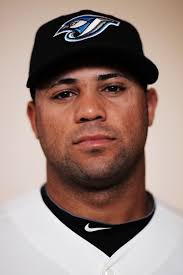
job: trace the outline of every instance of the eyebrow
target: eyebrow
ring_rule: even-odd
[[[72,78],[62,78],[60,79],[59,79],[50,85],[50,88],[55,87],[53,86],[64,84],[62,85],[67,84],[74,84],[78,82],[78,79]],[[102,81],[107,80],[111,78],[120,77],[125,77],[125,75],[121,73],[106,73],[108,74],[103,74],[98,76],[97,79],[98,81]]]
[[[53,83],[52,82],[51,87],[54,87],[55,85],[66,84],[73,84],[77,82],[79,80],[72,78],[63,78],[59,79]]]
[[[100,81],[101,80],[106,80],[111,78],[120,77],[125,77],[125,75],[121,73],[110,73],[106,74],[103,74],[98,76],[98,80]]]

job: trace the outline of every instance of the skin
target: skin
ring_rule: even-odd
[[[151,203],[145,190],[145,167],[144,148],[147,135],[148,127],[152,125],[157,102],[157,92],[152,88],[145,91],[138,82],[113,67],[97,66],[90,67],[80,67],[66,71],[50,81],[46,86],[36,90],[35,102],[28,102],[27,111],[33,130],[41,145],[47,161],[47,179],[46,188],[51,199],[61,207],[74,215],[109,224],[118,224],[137,219],[147,215],[151,208]]]

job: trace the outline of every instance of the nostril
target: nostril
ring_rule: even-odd
[[[96,119],[99,120],[97,119],[103,120],[103,117],[102,116],[98,116],[94,119]]]
[[[102,116],[98,116],[94,118],[86,118],[82,117],[80,120],[81,123],[95,120],[103,120],[103,117]]]
[[[90,120],[86,118],[81,118],[80,120],[81,124],[82,122],[86,122]]]

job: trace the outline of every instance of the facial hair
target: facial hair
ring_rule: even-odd
[[[69,150],[61,159],[57,154],[57,157],[55,158],[47,156],[47,159],[52,168],[60,178],[62,183],[66,184],[68,186],[77,190],[88,192],[104,191],[109,189],[113,189],[120,185],[125,185],[128,181],[129,178],[133,173],[138,163],[144,156],[144,147],[147,133],[146,130],[144,135],[138,143],[135,139],[132,143],[130,147],[126,148],[122,142],[118,149],[117,153],[110,159],[105,160],[105,152],[104,155],[103,161],[100,160],[102,153],[102,148],[94,149],[92,153],[94,157],[93,165],[89,166],[85,165],[81,165],[79,161],[73,157]],[[99,159],[99,166],[98,164],[97,159]]]

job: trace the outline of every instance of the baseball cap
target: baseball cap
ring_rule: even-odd
[[[47,72],[53,70],[55,66],[60,66],[60,68],[65,69],[63,67],[74,63],[79,57],[86,56],[95,55],[95,58],[103,60],[107,58],[114,61],[114,63],[124,65],[125,64],[140,76],[144,83],[151,84],[157,80],[159,72],[154,63],[144,55],[142,43],[138,32],[134,26],[128,22],[113,16],[90,10],[83,10],[78,12],[61,16],[46,23],[39,28],[36,34],[30,62],[29,74],[27,82],[27,88],[35,88],[41,77]],[[87,66],[87,58],[84,58],[84,62]]]

